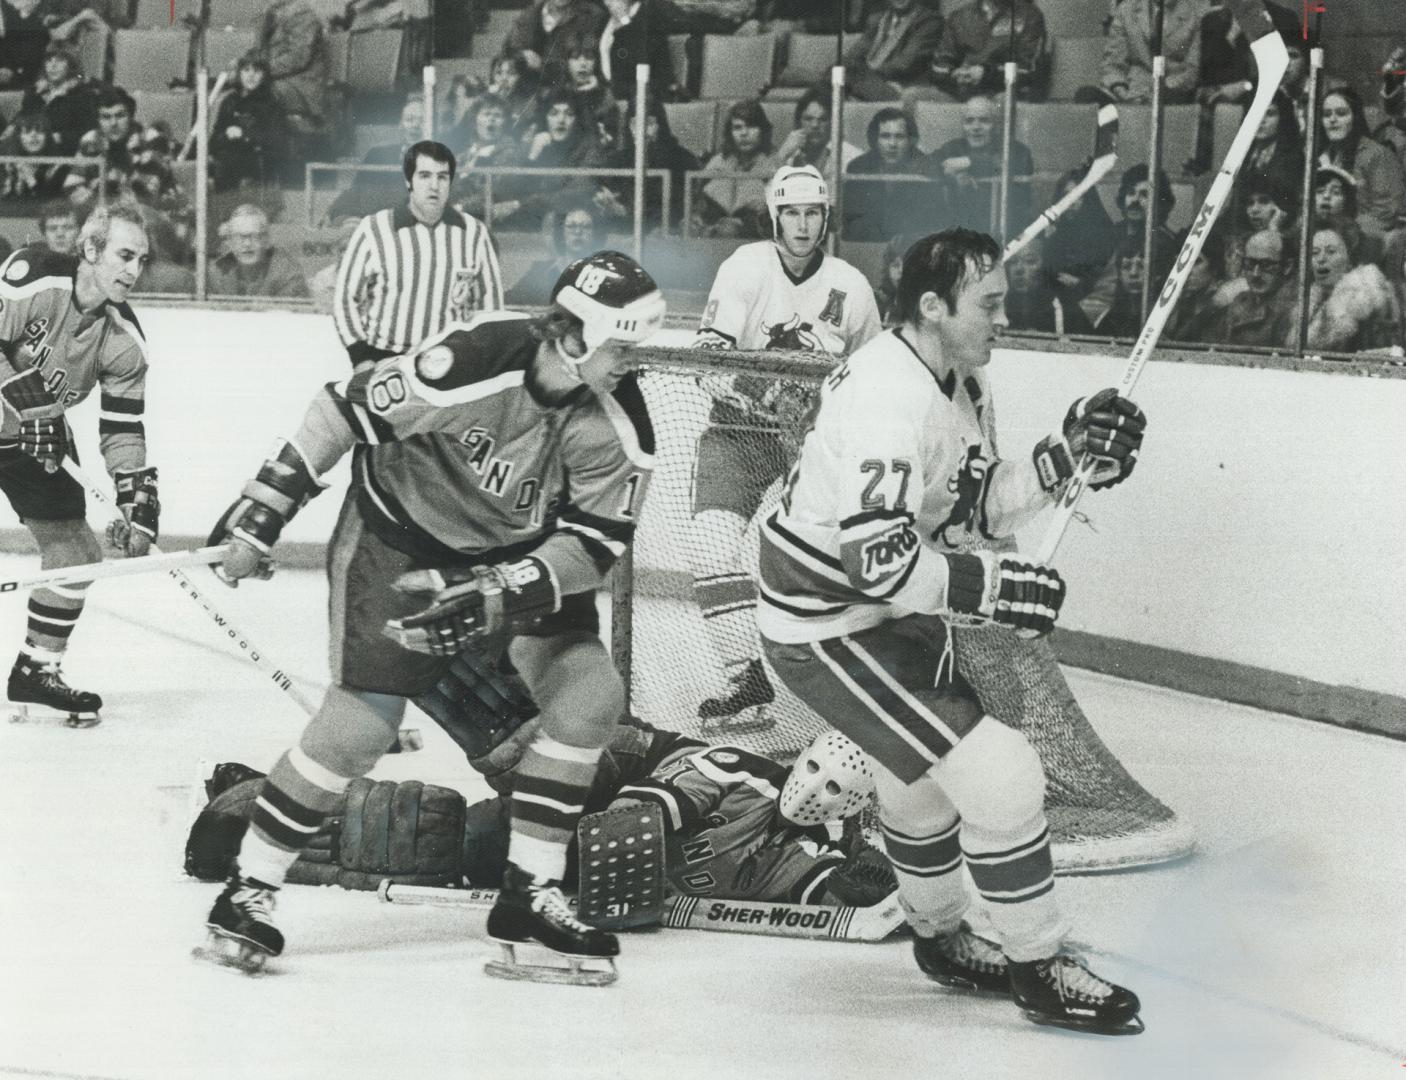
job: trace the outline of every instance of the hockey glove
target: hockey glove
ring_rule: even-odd
[[[829,874],[825,881],[825,892],[840,906],[868,907],[883,901],[897,889],[896,877],[887,857],[875,847],[863,845],[840,866]]]
[[[250,577],[266,579],[272,575],[273,565],[269,555],[283,528],[299,509],[326,487],[316,476],[296,445],[287,441],[279,441],[272,457],[265,461],[255,478],[246,484],[241,495],[218,520],[208,539],[209,545],[228,544],[222,565],[215,567],[215,574],[235,588],[239,579]]]
[[[561,600],[548,564],[532,556],[512,563],[502,563],[463,569],[414,571],[401,575],[393,585],[402,593],[432,595],[434,601],[419,613],[387,621],[382,633],[408,650],[439,656],[455,656],[469,646],[529,627],[544,615],[557,610]]]
[[[0,394],[6,405],[19,416],[19,429],[16,437],[19,449],[40,462],[48,473],[56,472],[69,447],[68,432],[62,408],[44,382],[42,374],[37,368],[31,368],[0,383]]]
[[[1034,446],[1033,457],[1041,485],[1051,495],[1074,474],[1080,459],[1086,453],[1094,459],[1095,469],[1089,486],[1095,490],[1113,486],[1129,476],[1135,466],[1147,421],[1140,408],[1111,388],[1107,388],[1090,397],[1078,399],[1070,407],[1063,421],[1062,433],[1049,435]]]
[[[949,574],[947,608],[952,613],[1011,627],[1027,637],[1042,636],[1052,630],[1065,597],[1064,582],[1054,569],[986,551],[970,554],[958,553],[946,554]]]
[[[157,469],[152,467],[130,470],[115,470],[116,504],[122,516],[110,522],[106,531],[109,544],[128,557],[139,557],[147,555],[158,536],[160,507],[157,484]]]

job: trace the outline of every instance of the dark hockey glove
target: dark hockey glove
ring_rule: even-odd
[[[296,512],[326,486],[317,478],[297,447],[292,442],[280,441],[271,457],[265,461],[255,478],[246,484],[241,495],[218,520],[207,541],[209,545],[227,544],[227,551],[222,564],[215,568],[216,575],[234,588],[240,579],[250,577],[266,579],[272,575],[273,565],[269,555],[283,528]]]
[[[1065,587],[1060,575],[1051,568],[986,551],[971,554],[959,553],[946,554],[949,576],[946,607],[954,614],[1015,628],[1024,636],[1042,636],[1052,630],[1065,597]]]
[[[897,882],[891,865],[885,855],[876,848],[864,844],[825,879],[826,893],[838,904],[847,906],[868,907],[883,901],[897,889]]]
[[[49,473],[55,472],[69,449],[69,438],[63,410],[45,384],[41,372],[36,368],[31,368],[0,383],[0,397],[19,418],[19,428],[16,439],[20,450],[39,461]]]
[[[155,466],[131,470],[115,470],[116,504],[122,516],[110,522],[106,531],[108,543],[128,557],[146,556],[158,537],[160,506],[158,495],[158,475]]]
[[[1142,444],[1147,419],[1139,408],[1112,388],[1107,388],[1090,397],[1076,400],[1070,407],[1064,419],[1061,433],[1048,436],[1036,444],[1032,455],[1042,488],[1052,494],[1073,475],[1080,458],[1087,452],[1094,460],[1096,466],[1089,486],[1095,490],[1110,487],[1127,478],[1133,470]]]
[[[544,561],[530,556],[516,562],[477,566],[465,569],[412,571],[399,577],[393,586],[403,593],[433,595],[433,602],[417,614],[389,620],[382,632],[406,649],[438,656],[452,656],[505,632],[511,633],[527,627],[559,608],[560,598],[550,569]]]

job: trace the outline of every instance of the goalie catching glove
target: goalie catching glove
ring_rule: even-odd
[[[949,576],[946,608],[954,614],[1011,627],[1025,636],[1042,636],[1052,630],[1065,597],[1065,586],[1060,576],[1054,569],[986,551],[946,554]]]
[[[19,417],[19,427],[16,437],[19,450],[40,462],[48,473],[56,472],[70,445],[68,431],[62,408],[44,382],[42,374],[37,368],[32,368],[11,377],[0,384],[0,398]]]
[[[1086,453],[1093,458],[1095,466],[1089,486],[1095,490],[1111,487],[1132,474],[1142,443],[1147,418],[1139,408],[1112,388],[1107,388],[1090,397],[1077,399],[1070,407],[1064,419],[1061,433],[1048,436],[1036,444],[1032,455],[1042,488],[1052,494],[1074,475],[1081,457]]]
[[[825,892],[840,906],[869,907],[882,902],[897,890],[897,881],[891,864],[886,856],[876,848],[867,844],[858,844],[843,863],[825,878]]]
[[[227,545],[223,563],[215,568],[216,575],[234,588],[243,577],[266,579],[272,575],[273,565],[269,555],[283,528],[299,509],[327,486],[317,479],[298,447],[291,442],[280,440],[270,458],[265,461],[255,478],[246,484],[241,495],[220,518],[206,542],[210,545]]]
[[[393,586],[403,593],[433,596],[433,602],[419,613],[387,621],[383,634],[409,650],[437,656],[452,656],[505,632],[511,634],[533,625],[544,615],[557,611],[561,603],[558,589],[548,564],[537,558],[531,556],[518,561],[458,569],[413,571],[400,576]]]
[[[158,537],[160,506],[157,483],[157,469],[153,467],[115,471],[116,504],[122,516],[108,523],[106,533],[109,544],[128,557],[139,557],[147,555]]]

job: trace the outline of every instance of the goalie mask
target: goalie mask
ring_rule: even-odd
[[[781,242],[780,215],[782,208],[789,206],[806,206],[817,205],[824,208],[824,220],[821,230],[814,242],[817,247],[824,238],[829,220],[830,197],[825,179],[814,165],[799,166],[784,166],[774,174],[767,188],[766,201],[773,228],[773,239]]]
[[[852,741],[840,732],[831,730],[819,736],[798,757],[784,785],[778,803],[781,816],[791,823],[802,826],[815,826],[850,816],[860,811],[874,790],[873,770],[866,754]]]
[[[640,342],[662,328],[666,307],[664,298],[653,278],[632,258],[617,251],[603,251],[571,263],[563,272],[554,286],[551,298],[554,303],[581,320],[585,352],[582,356],[566,358],[576,365],[584,364],[599,347],[608,341]]]

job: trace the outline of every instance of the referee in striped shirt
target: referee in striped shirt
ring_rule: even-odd
[[[447,205],[456,167],[454,155],[444,144],[426,140],[408,147],[402,162],[409,198],[404,206],[380,211],[362,218],[339,264],[333,307],[335,326],[355,368],[403,353],[452,322],[469,320],[476,312],[503,308],[503,294],[500,270],[487,227],[475,218]]]

